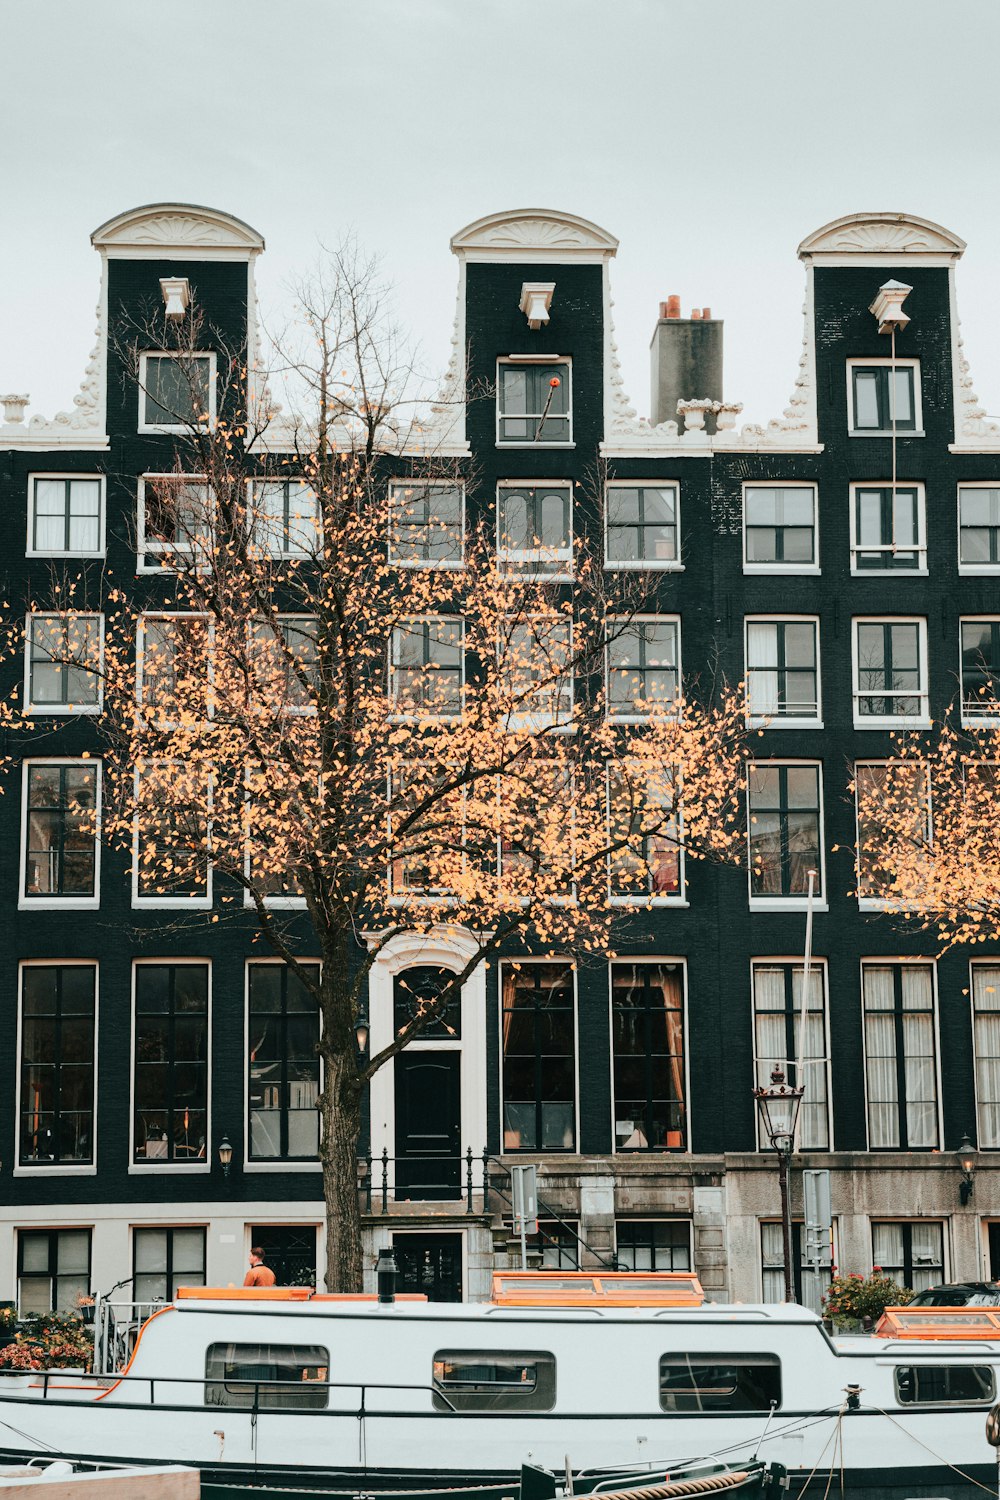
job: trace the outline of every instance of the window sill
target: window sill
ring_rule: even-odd
[[[686,909],[690,908],[690,902],[684,897],[679,896],[659,897],[651,897],[612,895],[608,897],[608,904],[620,909],[631,909],[640,911],[651,908],[669,908]]]
[[[267,910],[287,910],[292,909],[301,910],[307,907],[306,897],[265,897],[263,904]],[[256,904],[248,892],[244,894],[244,908],[248,910],[256,910]]]
[[[207,431],[214,431],[216,424],[214,414],[206,424],[201,422],[169,424],[138,424],[137,432],[144,435],[153,434],[165,434],[170,435],[183,434],[198,435]]]
[[[207,911],[212,909],[213,901],[211,897],[185,898],[145,898],[133,896],[131,902],[131,909],[136,910],[161,910],[165,909],[178,910]]]
[[[13,1177],[30,1177],[39,1178],[53,1175],[85,1177],[97,1175],[97,1166],[93,1164],[88,1165],[53,1162],[46,1166],[15,1166],[12,1173]]]
[[[1000,714],[976,716],[969,717],[962,714],[961,721],[961,727],[969,730],[984,729],[995,729],[1000,727]]]
[[[75,717],[98,716],[103,710],[103,704],[83,706],[61,705],[41,705],[27,704],[24,712],[29,715],[43,717],[63,717],[70,716]]]
[[[767,731],[778,730],[821,730],[825,727],[823,720],[816,718],[806,718],[773,716],[775,717],[748,717],[747,722],[748,728],[759,729]]]
[[[154,1162],[134,1162],[129,1165],[128,1170],[129,1175],[154,1175],[174,1172],[185,1175],[204,1175],[209,1173],[212,1169],[211,1165],[206,1159],[195,1162],[181,1162],[165,1160]]]
[[[850,576],[859,578],[876,577],[924,577],[928,576],[929,571],[926,562],[918,567],[904,567],[859,568],[852,564]]]
[[[964,576],[995,577],[1000,576],[1000,564],[981,563],[977,564],[959,562],[958,567],[958,574]]]
[[[925,731],[933,728],[933,721],[928,717],[913,718],[909,717],[888,717],[884,718],[868,717],[860,719],[855,715],[854,722],[854,727],[856,731],[873,730],[906,730]]]
[[[22,911],[41,910],[39,911],[98,909],[100,905],[100,895],[86,897],[35,897],[21,896],[18,901],[18,909]]]
[[[796,912],[808,910],[810,902],[805,895],[802,896],[777,898],[759,897],[750,896],[749,903],[751,911],[782,912]],[[829,908],[826,901],[813,900],[812,905],[812,911],[819,913],[828,912]]]
[[[926,432],[922,429],[901,429],[897,428],[895,434],[891,428],[883,430],[866,430],[848,429],[848,436],[852,438],[871,438],[892,439],[894,435],[897,440],[908,438],[925,438]]]
[[[623,571],[654,572],[668,572],[677,573],[685,571],[685,565],[679,562],[667,563],[660,563],[641,560],[634,561],[606,561],[604,565],[604,571],[612,572]]]
[[[389,566],[406,570],[441,571],[462,571],[466,565],[464,561],[458,561],[402,559],[396,559],[390,556],[388,560]]]
[[[103,548],[99,551],[90,551],[41,550],[25,549],[25,559],[103,559],[107,555]]]
[[[321,1173],[322,1165],[318,1157],[315,1161],[309,1161],[278,1159],[260,1160],[254,1159],[242,1162],[242,1172],[247,1173]]]
[[[560,442],[551,442],[511,441],[507,442],[497,439],[495,445],[497,449],[503,451],[512,449],[537,451],[566,450],[573,449],[577,446],[574,441]]]
[[[745,576],[820,576],[822,571],[819,565],[812,564],[806,565],[775,563],[745,563],[742,568]]]

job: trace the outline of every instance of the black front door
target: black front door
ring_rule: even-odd
[[[989,1271],[989,1280],[1000,1280],[1000,1222],[989,1222],[988,1229]]]
[[[460,1196],[460,1080],[461,1054],[456,1051],[413,1050],[400,1053],[395,1060],[396,1165],[396,1198],[427,1200],[453,1199]]]
[[[251,1227],[251,1245],[262,1247],[264,1263],[274,1272],[278,1286],[316,1286],[317,1233],[314,1226],[266,1225]]]
[[[462,1302],[463,1285],[462,1272],[462,1235],[457,1233],[437,1233],[419,1234],[401,1233],[393,1236],[393,1247],[399,1273],[397,1285],[400,1292],[425,1294],[431,1302]]]

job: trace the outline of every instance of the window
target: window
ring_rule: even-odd
[[[573,569],[572,530],[572,490],[568,482],[545,486],[500,486],[498,490],[498,556],[501,567],[529,578],[571,578]]]
[[[549,1411],[555,1405],[556,1367],[553,1354],[538,1352],[456,1351],[444,1350],[435,1353],[433,1364],[434,1407],[439,1410],[479,1411]]]
[[[101,701],[101,676],[103,624],[100,614],[33,614],[28,616],[26,628],[26,707],[31,711],[51,713],[58,711],[84,713],[98,711]]]
[[[205,1405],[240,1408],[283,1409],[325,1409],[328,1405],[329,1353],[323,1347],[241,1343],[216,1343],[209,1346],[206,1355]]]
[[[251,534],[255,545],[274,558],[316,556],[321,542],[321,529],[317,494],[302,480],[293,478],[281,480],[251,481]]]
[[[538,1247],[541,1253],[541,1268],[548,1270],[579,1270],[579,1221],[567,1222],[539,1218],[538,1223]]]
[[[498,444],[531,445],[569,444],[572,438],[570,371],[569,362],[498,363],[498,417],[497,440]]]
[[[855,727],[878,727],[886,723],[926,720],[929,714],[927,668],[926,623],[923,619],[895,620],[854,619]]]
[[[683,898],[683,853],[680,809],[676,806],[672,780],[666,768],[654,774],[639,762],[628,762],[608,766],[609,826],[609,872],[612,901],[654,904]]]
[[[504,689],[510,700],[509,727],[535,727],[546,723],[570,727],[573,710],[572,625],[565,617],[540,614],[516,623],[508,622],[506,638],[500,645]]]
[[[137,1302],[170,1301],[175,1298],[180,1287],[202,1286],[206,1284],[205,1259],[206,1233],[204,1227],[188,1228],[136,1228],[133,1235],[133,1297]]]
[[[22,904],[49,903],[55,899],[68,904],[97,904],[98,895],[99,765],[95,762],[26,762],[24,769],[24,868]]]
[[[248,965],[248,1135],[250,1159],[313,1160],[318,1155],[319,1123],[317,1104],[320,1083],[319,1042],[319,1011],[317,1001],[298,974],[283,963],[252,963]],[[319,965],[307,965],[309,972],[318,979]]]
[[[640,567],[650,569],[678,567],[680,558],[679,513],[678,487],[674,485],[630,485],[615,483],[608,486],[606,492],[606,564],[612,568]]]
[[[852,572],[871,571],[886,572],[926,570],[927,562],[924,517],[924,494],[922,486],[873,486],[857,484],[852,486]]]
[[[503,1150],[575,1150],[576,1141],[576,1075],[574,970],[563,963],[503,963],[501,970],[503,1053]]]
[[[312,615],[278,614],[251,622],[250,653],[258,697],[282,713],[309,713],[315,710],[314,696],[320,688],[318,649],[318,619]]]
[[[855,768],[856,835],[858,896],[861,907],[876,908],[884,905],[892,890],[892,872],[883,862],[885,838],[882,819],[887,812],[891,819],[904,806],[911,817],[909,835],[915,848],[929,851],[932,832],[931,804],[927,766],[913,761],[890,761],[886,762],[857,762]]]
[[[19,1096],[20,1119],[18,1161],[21,1167],[92,1164],[94,1160],[94,1122],[96,966],[92,964],[28,964],[21,965],[20,1091]]]
[[[962,720],[994,720],[1000,717],[1000,617],[961,620]]]
[[[139,482],[139,534],[138,549],[141,570],[168,569],[204,558],[211,540],[213,518],[211,492],[205,481],[197,476],[164,474],[143,476]]]
[[[134,965],[134,1160],[139,1163],[162,1162],[206,1165],[209,1027],[209,967],[203,963],[141,963]]]
[[[203,766],[193,770],[174,763],[152,762],[137,777],[137,804],[133,857],[133,905],[212,905],[212,877],[208,849],[210,818],[210,784]]]
[[[420,966],[407,969],[395,977],[393,987],[393,1004],[395,1035],[399,1036],[404,1030],[422,1017],[435,1005],[443,991],[454,979],[454,971],[428,966]],[[454,992],[442,1011],[423,1022],[417,1035],[422,1040],[459,1040],[461,1036],[461,992]]]
[[[455,779],[455,767],[426,759],[402,763],[391,775],[388,816],[391,854],[388,879],[393,897],[441,897],[453,894],[465,868],[465,802],[463,785],[449,786],[448,782]]]
[[[638,616],[629,621],[610,620],[610,635],[607,648],[608,676],[608,710],[611,717],[639,721],[656,713],[679,712],[680,680],[680,621],[675,617]]]
[[[216,356],[210,353],[173,353],[157,352],[141,354],[139,374],[139,432],[200,430],[215,423]]]
[[[614,963],[610,965],[614,1077],[615,1147],[617,1151],[685,1150],[687,1145],[686,1080],[684,1048],[684,969],[681,963],[646,963]]]
[[[994,1374],[990,1365],[901,1365],[896,1367],[894,1374],[897,1397],[900,1405],[936,1406],[934,1405],[988,1403],[993,1402],[996,1392]]]
[[[915,1291],[924,1290],[944,1280],[943,1227],[939,1221],[872,1222],[873,1263],[899,1283]]]
[[[99,555],[104,551],[103,501],[105,483],[101,477],[42,475],[34,475],[29,477],[29,513],[27,555],[49,555],[66,554],[78,556]]]
[[[984,1149],[1000,1149],[1000,965],[987,963],[973,963],[970,968],[973,1014],[973,1029],[979,1146]]]
[[[667,1354],[660,1358],[659,1373],[661,1410],[675,1412],[723,1410],[745,1412],[768,1411],[773,1403],[781,1405],[781,1370],[779,1357],[771,1354],[720,1354],[703,1355]]]
[[[819,623],[815,618],[762,619],[748,618],[746,622],[746,669],[748,712],[751,720],[773,720],[773,727],[789,727],[802,721],[817,722],[820,714],[818,647]]]
[[[744,489],[744,532],[745,566],[748,571],[814,571],[818,564],[816,487],[811,485],[779,486],[746,485]]]
[[[959,565],[965,570],[974,572],[1000,569],[1000,488],[977,486],[966,486],[958,489],[959,531]]]
[[[934,1009],[934,966],[930,963],[865,963],[862,967],[869,1142],[870,1150],[936,1149],[939,1144],[937,1090],[936,1029]],[[885,1264],[881,1256],[876,1255],[876,1263]]]
[[[893,361],[889,359],[875,359],[868,361],[848,361],[848,374],[851,396],[851,432],[856,435],[860,433],[889,434],[894,430],[901,434],[916,434],[919,428],[920,397],[917,361]]]
[[[809,871],[815,871],[814,894],[822,900],[824,890],[821,833],[820,768],[813,764],[758,762],[750,766],[748,774],[750,897],[760,900],[798,898],[807,896]]]
[[[211,670],[209,650],[210,624],[205,616],[190,614],[145,615],[140,618],[137,631],[137,702],[151,714],[154,722],[163,727],[190,720],[191,715],[204,719],[209,713],[208,689]]]
[[[762,1221],[760,1226],[763,1302],[770,1304],[784,1303],[785,1298],[783,1230],[781,1222]],[[832,1271],[830,1267],[819,1268],[818,1276],[808,1274],[813,1270],[805,1263],[803,1253],[803,1226],[799,1221],[791,1224],[792,1234],[793,1282],[796,1300],[803,1305],[811,1306],[814,1312],[822,1313],[821,1297],[831,1283]]]
[[[75,1314],[78,1310],[78,1297],[90,1295],[91,1233],[90,1229],[32,1229],[17,1232],[18,1308],[21,1317],[52,1312]]]
[[[464,487],[459,483],[439,482],[398,481],[390,486],[389,521],[389,562],[405,565],[432,565],[440,567],[462,566],[464,550]]]
[[[689,1220],[616,1220],[616,1256],[620,1269],[635,1271],[691,1271],[691,1225]]]
[[[411,716],[450,717],[461,713],[463,700],[464,656],[464,621],[457,617],[427,617],[408,620],[392,629],[389,683],[390,697],[395,712]]]
[[[773,1069],[780,1066],[791,1087],[803,1082],[805,1090],[799,1116],[800,1149],[829,1150],[829,1072],[825,1009],[826,969],[824,961],[815,961],[810,970],[808,1001],[806,1009],[802,1080],[797,1077],[799,1050],[801,1045],[803,966],[799,963],[766,960],[752,963],[756,1087],[767,1087]],[[757,1140],[761,1148],[769,1143]]]

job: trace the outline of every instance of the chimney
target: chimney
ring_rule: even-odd
[[[651,342],[651,393],[650,420],[655,425],[670,420],[677,421],[681,432],[684,428],[684,421],[677,411],[677,400],[707,398],[717,401],[723,400],[723,322],[712,318],[710,308],[694,308],[689,319],[680,317],[680,296],[672,296],[659,305],[659,317]],[[706,432],[716,431],[715,416],[709,413],[706,417]]]

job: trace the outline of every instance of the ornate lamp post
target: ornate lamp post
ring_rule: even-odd
[[[783,1071],[776,1066],[772,1071],[770,1086],[757,1088],[753,1091],[763,1132],[778,1156],[780,1197],[782,1221],[785,1298],[787,1302],[795,1302],[791,1220],[788,1187],[788,1168],[794,1141],[798,1116],[804,1089],[786,1084]]]

